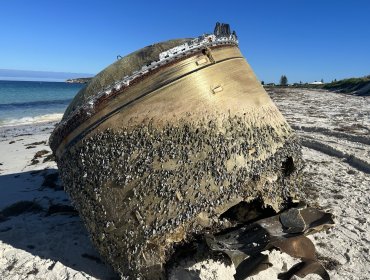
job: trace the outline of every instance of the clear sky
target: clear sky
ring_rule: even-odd
[[[197,36],[205,32],[212,32],[216,21],[229,23],[239,36],[241,50],[260,79],[266,82],[277,82],[282,74],[286,75],[291,82],[320,80],[322,78],[326,81],[348,77],[370,75],[370,0],[298,0],[222,1],[196,0],[171,1],[155,0],[151,1],[75,0],[0,0],[0,69],[11,69],[87,73],[97,73],[116,60],[117,55],[125,55],[137,49],[156,42],[176,38]]]

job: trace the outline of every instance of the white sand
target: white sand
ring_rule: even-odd
[[[312,183],[309,200],[326,208],[335,215],[336,226],[328,233],[319,233],[309,237],[314,241],[320,258],[329,269],[329,273],[332,279],[370,279],[369,265],[370,231],[369,225],[370,215],[370,175],[366,169],[370,164],[370,98],[356,97],[319,91],[315,92],[304,90],[287,90],[271,95],[289,122],[294,126],[303,129],[298,132],[304,141],[303,155],[306,160],[307,181]],[[51,204],[71,205],[64,191],[41,187],[45,175],[57,172],[54,161],[42,162],[49,154],[44,154],[36,165],[29,165],[37,151],[50,150],[46,144],[40,144],[28,150],[26,145],[36,142],[47,141],[54,123],[40,123],[34,125],[0,128],[0,209],[22,200],[35,201],[42,205],[44,212],[23,214],[11,217],[1,222],[0,216],[0,279],[113,279],[118,278],[109,265],[103,264],[91,243],[79,217],[75,215],[59,213],[46,216],[46,211]],[[172,271],[171,279],[232,279],[236,268],[211,260],[201,262],[187,261]],[[288,269],[298,261],[277,251],[271,251],[268,256],[273,267],[247,279],[277,279],[277,274]],[[314,275],[305,279],[321,279]],[[317,194],[316,201],[313,194]]]
[[[104,264],[95,250],[79,217],[75,215],[54,214],[47,216],[45,212],[34,214],[30,213],[12,217],[5,221],[0,223],[0,279],[117,279],[117,275],[113,271],[110,266]],[[64,191],[57,191],[41,186],[44,180],[44,175],[54,173],[58,170],[54,161],[42,162],[48,154],[41,157],[38,164],[30,165],[35,153],[42,150],[50,150],[47,144],[31,145],[35,147],[28,149],[26,145],[47,140],[54,126],[53,122],[36,125],[0,128],[0,179],[0,209],[21,200],[36,201],[46,209],[52,204],[71,205]],[[39,169],[40,173],[34,174]],[[10,141],[16,141],[10,145]]]

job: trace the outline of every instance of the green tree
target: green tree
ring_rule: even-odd
[[[264,85],[265,84],[264,81],[261,81],[261,84]]]
[[[288,80],[286,76],[284,75],[282,75],[280,79],[280,84],[281,86],[285,86],[288,85]]]

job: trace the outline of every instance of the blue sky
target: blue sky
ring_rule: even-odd
[[[86,73],[97,73],[116,60],[117,55],[125,55],[137,49],[156,42],[174,38],[191,37],[207,32],[212,32],[216,21],[229,23],[239,36],[241,50],[259,78],[267,82],[277,82],[282,74],[286,74],[290,82],[321,80],[322,77],[326,81],[348,77],[370,75],[370,0],[321,0],[219,1],[198,0],[176,1],[125,1],[61,0],[57,1],[43,0],[0,0],[0,69],[10,69]]]

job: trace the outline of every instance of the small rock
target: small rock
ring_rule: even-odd
[[[348,169],[347,172],[348,174],[353,175],[357,173],[356,171],[352,169]]]

